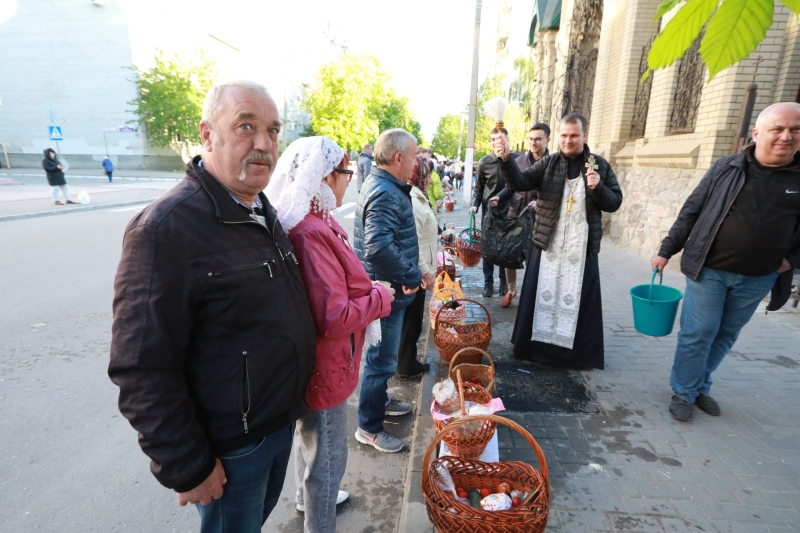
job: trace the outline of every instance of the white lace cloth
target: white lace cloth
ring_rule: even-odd
[[[332,190],[321,180],[332,172],[344,158],[345,152],[330,138],[323,136],[299,138],[288,146],[278,161],[265,193],[276,211],[282,227],[288,233],[302,221],[312,208],[312,204],[317,205],[326,216],[336,208],[336,199]],[[380,344],[381,339],[380,320],[375,320],[367,326],[365,344],[370,345]]]

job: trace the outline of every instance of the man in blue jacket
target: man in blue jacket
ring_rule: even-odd
[[[359,421],[355,437],[361,443],[370,445],[381,451],[392,453],[402,450],[405,442],[384,430],[384,417],[405,415],[411,411],[411,405],[388,397],[387,382],[396,372],[400,337],[406,307],[413,301],[422,283],[422,276],[417,266],[419,253],[416,229],[410,196],[411,186],[407,184],[414,168],[417,145],[415,137],[403,129],[392,129],[382,133],[376,141],[374,153],[375,162],[360,191],[354,226],[354,249],[372,280],[390,283],[396,294],[391,314],[381,320],[381,342],[367,348],[359,401]]]

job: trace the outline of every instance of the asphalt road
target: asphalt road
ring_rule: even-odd
[[[160,486],[149,472],[149,461],[138,447],[136,434],[116,408],[118,390],[107,377],[113,285],[125,225],[142,206],[71,213],[67,215],[0,222],[0,463],[0,532],[5,532],[127,531],[197,531],[199,522],[195,508],[178,508],[174,493]],[[354,394],[349,401],[349,465],[342,487],[354,495],[339,511],[339,532],[397,531],[407,453],[385,455],[357,444],[352,436],[356,422]],[[294,481],[289,474],[280,503],[262,531],[302,532],[302,517],[294,512]],[[345,198],[343,209],[335,216],[351,235],[356,197],[354,180]],[[407,400],[416,397],[417,385],[409,382],[391,383],[397,396]],[[409,437],[411,416],[390,427],[400,436]]]

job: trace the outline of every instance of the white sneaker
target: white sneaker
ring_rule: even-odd
[[[336,505],[340,505],[349,499],[349,493],[345,491],[339,490],[336,501]],[[304,504],[297,503],[295,507],[297,512],[303,513],[305,512],[305,508]]]

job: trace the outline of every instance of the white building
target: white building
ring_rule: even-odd
[[[152,0],[4,0],[0,5],[0,48],[3,52],[3,74],[0,78],[0,142],[5,144],[12,167],[35,167],[40,165],[44,149],[52,147],[75,168],[97,168],[106,153],[118,169],[181,169],[185,164],[176,151],[149,146],[129,103],[137,94],[132,65],[145,69],[151,67],[158,48],[169,57],[176,53],[181,59],[192,57],[198,48],[221,67],[223,77],[247,77],[266,84],[275,98],[279,112],[283,113],[283,92],[287,91],[287,141],[294,140],[304,129],[308,119],[298,110],[303,87],[283,86],[280,65],[286,63],[284,58],[263,58],[263,48],[249,50],[235,41],[236,35],[201,9],[181,10],[167,2]],[[59,126],[64,139],[58,143],[50,140],[49,126]]]

